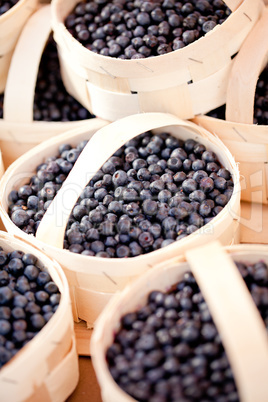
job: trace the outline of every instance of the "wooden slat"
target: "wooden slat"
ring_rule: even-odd
[[[264,244],[268,244],[268,225],[265,225],[265,222],[268,222],[268,205],[264,205],[245,202],[241,202],[241,243]],[[88,356],[90,355],[89,350],[89,344],[91,337],[92,333],[92,329],[87,329],[86,323],[83,321],[78,322],[80,323],[75,323],[75,331],[78,351],[79,355]]]
[[[268,8],[265,8],[260,19],[248,36],[241,48],[237,57],[234,62],[227,88],[226,109],[226,120],[234,122],[253,124],[254,96],[256,88],[256,84],[260,73],[267,62],[268,50],[267,40],[263,39],[268,37]]]
[[[218,242],[213,242],[186,252],[186,258],[203,294],[220,335],[233,372],[240,397],[245,402],[250,402],[254,401],[263,402],[267,402],[268,388],[267,378],[268,366],[268,347],[266,331],[263,321],[242,277],[236,267],[231,257],[226,253]]]

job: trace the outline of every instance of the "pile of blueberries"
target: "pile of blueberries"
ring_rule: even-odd
[[[164,0],[155,1],[133,0],[96,0],[87,2],[79,2],[65,20],[65,24],[69,32],[82,44],[90,50],[101,55],[114,57],[122,59],[134,59],[145,58],[165,54],[184,47],[195,41],[213,29],[216,25],[224,22],[231,12],[222,0],[190,0],[186,1]]]
[[[113,344],[107,349],[106,356],[110,372],[113,378],[122,389],[136,400],[149,402],[202,401],[232,402],[239,401],[237,390],[232,371],[219,334],[211,316],[208,306],[192,274],[188,272],[184,276],[182,281],[177,284],[169,292],[153,291],[149,294],[147,303],[137,311],[127,313],[122,317],[120,329],[116,332]],[[248,264],[240,262],[236,264],[268,329],[268,267],[262,260],[254,264]]]
[[[72,96],[67,93],[61,78],[60,69],[56,44],[51,35],[43,54],[42,57],[38,73],[34,102],[34,120],[41,121],[75,121],[93,118],[94,116],[77,101]]]
[[[0,2],[0,16],[2,15],[11,9],[14,5],[18,3],[19,0],[5,0]]]
[[[255,94],[254,111],[254,124],[264,125],[268,125],[268,63],[267,65],[261,74],[258,80]]]
[[[254,102],[254,115],[253,124],[264,125],[268,125],[268,64],[260,75],[257,83]],[[208,116],[225,120],[225,105],[211,111],[207,114]]]
[[[47,271],[40,268],[36,257],[32,254],[23,252],[19,250],[15,250],[11,252],[6,252],[0,246],[0,368],[5,364],[25,345],[39,332],[50,319],[58,307],[61,295],[57,286]]]
[[[79,197],[70,217],[65,235],[64,248],[84,255],[111,258],[133,257],[153,251],[168,245],[189,235],[212,220],[225,207],[233,193],[233,183],[230,172],[221,165],[216,154],[206,149],[204,145],[192,139],[183,141],[166,133],[154,134],[146,132],[129,141],[111,156],[89,182]],[[27,184],[9,193],[9,212],[12,222],[28,234],[34,234],[46,210],[74,164],[86,142],[84,141],[75,148],[63,143],[59,149],[59,155],[48,159],[38,166],[36,173]]]
[[[51,34],[42,56],[39,68],[35,90],[34,103],[33,117],[35,121],[49,121],[54,122],[59,121],[61,122],[76,121],[88,119],[95,117],[77,101],[70,95],[67,92],[62,81],[61,76],[57,50],[56,45]],[[3,118],[3,110],[4,94],[0,94],[0,118]]]

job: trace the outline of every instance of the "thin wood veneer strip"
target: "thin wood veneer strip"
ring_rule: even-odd
[[[241,4],[243,0],[224,0],[224,3],[232,10],[230,11],[235,11]]]
[[[263,11],[261,17],[243,44],[234,62],[227,88],[226,103],[226,120],[234,122],[251,124],[253,123],[254,101],[257,81],[260,73],[267,63],[268,57],[268,46],[267,42],[268,32],[268,6]]]
[[[50,5],[46,5],[41,8],[31,17],[23,30],[13,55],[9,70],[5,91],[4,107],[3,112],[4,118],[6,122],[27,123],[33,123],[33,108],[36,82],[38,73],[39,65],[47,40],[51,31],[50,18]]]
[[[232,368],[239,393],[243,402],[267,402],[268,390],[268,383],[267,379],[268,367],[268,341],[265,327],[260,315],[244,282],[231,258],[222,248],[218,242],[213,242],[208,245],[188,251],[186,255],[187,260],[204,296],[221,337]]]

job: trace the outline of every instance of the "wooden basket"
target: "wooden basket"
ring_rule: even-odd
[[[17,4],[12,7],[9,11],[0,16],[0,55],[1,53],[0,62],[0,94],[4,90],[6,82],[9,67],[13,51],[15,47],[16,43],[24,25],[29,17],[36,9],[38,4],[38,0],[20,0]]]
[[[52,24],[55,41],[57,42],[64,84],[69,92],[96,116],[112,121],[138,112],[168,112],[185,119],[190,118],[197,114],[206,112],[225,103],[227,82],[232,64],[232,58],[239,50],[244,40],[255,24],[259,17],[264,5],[262,0],[229,0],[224,2],[231,8],[232,13],[223,24],[218,26],[208,34],[182,49],[163,55],[140,60],[124,60],[103,56],[90,51],[80,44],[68,31],[64,25],[64,20],[79,0],[52,0]]]
[[[74,320],[84,319],[89,327],[93,325],[94,321],[109,299],[117,291],[123,289],[125,285],[157,263],[180,253],[199,244],[203,244],[212,239],[219,239],[225,245],[238,240],[239,234],[238,230],[240,210],[240,188],[238,170],[232,156],[223,144],[207,131],[189,122],[184,121],[172,115],[157,113],[150,113],[130,116],[106,126],[99,130],[91,139],[80,156],[41,222],[37,232],[37,238],[30,236],[31,241],[61,264],[68,279],[71,292]],[[191,138],[201,141],[208,149],[216,152],[221,163],[231,172],[234,183],[234,189],[232,197],[227,205],[211,222],[185,238],[154,252],[126,259],[114,258],[110,259],[80,255],[62,249],[65,230],[69,216],[80,193],[94,174],[113,153],[127,141],[141,133],[152,129],[156,131],[166,130],[175,136],[184,140]],[[6,172],[0,186],[1,201],[0,210],[4,224],[9,232],[18,234],[29,241],[29,236],[14,225],[8,215],[8,203],[7,198],[10,191],[27,182],[38,164],[46,157],[57,154],[58,145],[62,143],[69,143],[76,144],[89,136],[88,128],[84,127],[59,136],[36,147],[13,163]]]
[[[95,118],[87,120],[82,120],[70,122],[45,122],[33,120],[33,107],[36,81],[41,57],[51,31],[50,16],[50,5],[45,5],[35,12],[28,21],[23,30],[16,46],[12,59],[9,71],[5,90],[4,101],[3,118],[0,122],[0,147],[3,153],[4,164],[6,168],[16,159],[21,155],[39,143],[67,130],[73,128],[78,127],[86,123],[94,129],[99,129],[105,122]]]
[[[243,180],[241,196],[242,200],[268,204],[268,158],[267,154],[268,136],[268,127],[263,125],[257,125],[253,124],[254,103],[254,98],[257,80],[262,70],[268,62],[268,45],[265,39],[268,35],[268,8],[266,7],[263,11],[261,18],[245,41],[241,49],[234,62],[227,90],[226,107],[226,121],[206,116],[197,116],[192,120],[196,123],[201,125],[211,132],[215,134],[223,141],[235,158],[239,165],[240,172]]]
[[[51,259],[35,247],[18,238],[0,231],[0,244],[5,251],[20,250],[26,253],[32,253],[37,257],[40,265],[48,270],[53,280],[57,285],[61,293],[61,298],[59,306],[57,310],[48,322],[37,335],[14,356],[6,365],[1,368],[0,375],[0,401],[4,402],[9,401],[15,402],[22,401],[28,402],[41,401],[63,402],[73,391],[77,385],[79,373],[72,315],[68,283],[64,274],[61,268],[57,262]]]
[[[249,292],[233,261],[243,261],[256,262],[262,260],[268,263],[268,246],[248,245],[242,245],[230,247],[223,249],[218,242],[213,242],[202,247],[190,250],[185,255],[163,263],[138,279],[131,285],[126,287],[123,292],[113,298],[98,319],[91,340],[92,360],[101,389],[102,398],[103,402],[119,402],[134,401],[134,399],[125,393],[114,381],[109,371],[105,355],[108,347],[112,344],[114,337],[120,326],[120,319],[124,314],[138,310],[145,304],[150,291],[157,290],[165,292],[182,279],[185,272],[191,270],[209,307],[212,317],[219,332],[233,372],[241,401],[246,402],[267,402],[268,388],[267,380],[268,364],[268,342],[265,326]]]

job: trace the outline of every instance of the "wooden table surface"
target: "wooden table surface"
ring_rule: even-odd
[[[98,402],[102,401],[99,387],[89,353],[89,344],[91,333],[91,331],[86,329],[86,323],[82,322],[78,324],[75,324],[75,328],[79,358],[80,380],[75,390],[67,400],[69,402],[84,402],[82,401]],[[253,204],[242,202],[241,205],[240,243],[247,243],[268,244],[268,207],[260,204]]]

